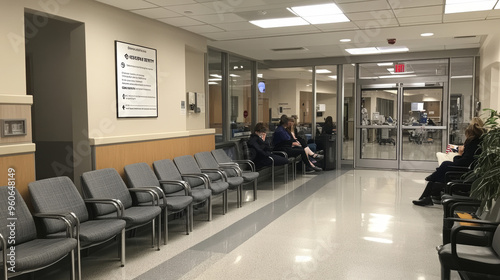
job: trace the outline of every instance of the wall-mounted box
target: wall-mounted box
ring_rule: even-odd
[[[15,136],[19,136],[26,135],[26,119],[2,119],[1,122],[2,137]]]
[[[320,112],[325,112],[326,110],[326,104],[317,104],[316,108],[317,110],[315,111]]]

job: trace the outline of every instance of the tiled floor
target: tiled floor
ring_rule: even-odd
[[[148,230],[139,231],[137,237],[127,240],[127,264],[122,269],[116,256],[116,242],[98,250],[94,249],[89,255],[83,258],[83,279],[412,279],[421,280],[440,279],[440,268],[435,246],[441,243],[442,210],[440,206],[424,207],[413,206],[410,200],[418,198],[424,186],[425,173],[395,171],[353,170],[340,170],[302,176],[284,186],[279,177],[274,192],[269,181],[259,183],[259,195],[257,201],[252,201],[251,191],[247,192],[246,201],[241,209],[236,208],[235,193],[231,191],[229,213],[220,216],[221,210],[216,201],[213,221],[207,223],[205,214],[202,210],[195,215],[194,231],[187,237],[183,231],[182,219],[173,221],[169,224],[169,243],[158,251],[151,248]],[[36,273],[35,279],[67,279],[69,273],[63,266]],[[453,279],[459,279],[458,274],[452,273]]]

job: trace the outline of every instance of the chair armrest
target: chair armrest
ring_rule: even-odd
[[[77,217],[72,212],[62,213],[53,213],[47,212],[49,213],[36,213],[31,216],[44,219],[57,219],[63,221],[66,225],[66,233],[68,238],[77,238],[79,234],[79,221]],[[74,234],[73,228],[75,228],[78,235],[75,237]]]
[[[233,170],[238,174],[236,175],[241,177],[242,173],[242,171],[238,164],[230,166],[226,165],[219,165],[219,168],[225,171],[225,170],[229,169]]]
[[[270,153],[275,154],[281,155],[287,159],[288,159],[288,154],[285,153],[287,152],[281,151],[273,151]]]
[[[479,207],[480,206],[480,202],[472,202],[474,201],[468,202],[465,201],[461,202],[457,202],[452,204],[449,208],[448,216],[446,217],[452,217],[457,207],[464,206],[475,206]]]
[[[129,188],[129,191],[132,192],[138,193],[139,192],[145,192],[151,195],[152,199],[152,206],[155,206],[155,202],[156,202],[156,206],[159,206],[159,195],[157,192],[159,188],[161,192],[164,192],[160,189],[162,188],[148,186],[144,186],[144,187],[133,188]]]
[[[85,203],[98,204],[110,204],[114,206],[116,208],[117,212],[117,218],[122,218],[125,209],[123,203],[118,199],[110,199],[92,198],[88,198],[83,200]]]
[[[253,161],[249,160],[232,160],[234,161],[232,162],[245,164],[249,165],[252,172],[255,172],[256,168],[255,163]]]
[[[204,173],[218,173],[221,177],[224,182],[228,181],[227,180],[227,175],[224,173],[219,169],[215,169],[211,168],[212,169],[202,169],[200,170]]]
[[[203,181],[204,184],[207,189],[209,188],[210,179],[207,174],[199,173],[195,173],[189,174],[191,173],[187,173],[185,174],[181,174],[181,177],[193,178],[197,178]]]
[[[458,257],[456,246],[457,248],[457,237],[459,232],[465,230],[470,230],[488,232],[495,232],[498,226],[498,222],[497,224],[492,224],[491,222],[479,223],[476,221],[473,222],[476,223],[481,224],[481,226],[460,226],[452,230],[451,235],[451,248],[453,257],[457,261],[461,260],[460,259],[459,255]],[[462,220],[470,223],[472,221],[468,220]],[[458,219],[461,220],[463,219]]]
[[[179,180],[159,180],[160,184],[172,184],[179,185],[183,187],[187,196],[191,195],[191,188],[187,181]]]

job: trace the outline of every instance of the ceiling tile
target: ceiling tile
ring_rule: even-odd
[[[386,0],[374,0],[370,1],[356,2],[352,3],[338,4],[339,8],[345,13],[352,13],[359,12],[368,11],[387,10],[391,8],[389,4],[388,4]]]
[[[268,19],[276,18],[297,17],[293,13],[284,8],[279,8],[281,9],[274,9],[258,10],[252,11],[240,12],[234,13],[241,17],[249,21],[251,20],[255,20]]]
[[[96,0],[96,1],[113,6],[117,7],[121,9],[128,10],[137,9],[152,8],[156,7],[156,6],[150,3],[146,2],[142,0]]]
[[[365,12],[351,13],[347,13],[346,15],[349,19],[354,21],[359,20],[375,20],[384,19],[395,18],[394,14],[392,10],[379,10],[381,11],[371,12]]]
[[[409,8],[416,7],[423,7],[428,6],[443,5],[444,1],[445,0],[417,0],[419,1],[413,0],[388,0],[389,3],[393,9]]]
[[[368,29],[379,28],[390,27],[399,26],[399,22],[394,18],[389,18],[391,19],[377,20],[364,20],[354,21],[355,24],[361,29]]]
[[[222,23],[226,23],[239,22],[246,21],[245,19],[235,14],[231,13],[226,13],[224,14],[208,15],[192,16],[190,17],[196,20],[204,22],[210,24]]]
[[[186,5],[178,5],[165,7],[168,9],[172,11],[176,12],[180,14],[189,16],[196,15],[217,14],[216,10],[208,7],[202,4],[190,4]]]
[[[421,24],[442,23],[442,15],[431,15],[427,16],[409,17],[407,17],[397,18],[401,26],[405,25],[420,24]]]
[[[487,19],[489,19],[500,18],[500,9],[496,9],[491,11],[490,12],[487,17]]]
[[[158,19],[159,21],[175,26],[181,27],[198,25],[202,25],[203,23],[187,17],[174,17],[170,18]]]
[[[160,6],[166,6],[179,5],[192,4],[196,4],[196,1],[192,0],[144,0],[146,1],[154,4]]]
[[[176,17],[183,16],[179,14],[168,10],[160,7],[158,8],[154,8],[135,10],[130,10],[135,13],[146,17],[155,19],[172,17]]]
[[[211,25],[198,25],[196,26],[188,26],[182,27],[182,28],[191,32],[201,34],[217,32],[221,32],[225,31],[221,29]]]
[[[332,31],[351,30],[357,30],[359,29],[357,25],[352,22],[344,22],[342,23],[323,24],[313,25],[317,28],[322,31]]]
[[[413,8],[395,9],[394,12],[397,18],[402,17],[423,16],[428,15],[441,15],[443,12],[443,4],[438,6],[420,7]]]
[[[245,22],[226,23],[216,24],[212,24],[215,26],[224,30],[228,31],[247,30],[263,30],[263,29],[259,27],[248,22],[244,21]]]

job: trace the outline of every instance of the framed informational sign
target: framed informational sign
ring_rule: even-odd
[[[115,48],[117,107],[117,118],[143,117],[158,117],[157,86],[157,51],[154,49],[118,41],[115,41]]]

